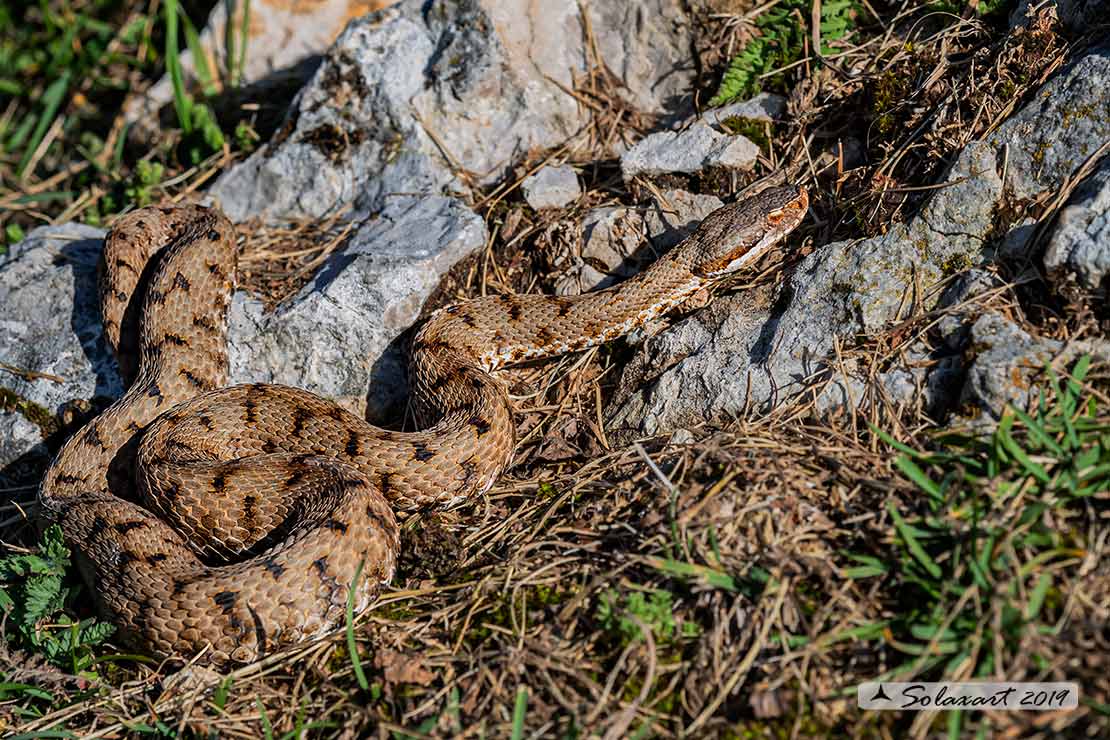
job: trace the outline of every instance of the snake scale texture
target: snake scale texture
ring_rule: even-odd
[[[478,298],[434,312],[413,339],[410,370],[420,432],[378,429],[331,401],[297,388],[260,384],[226,387],[228,372],[226,337],[228,311],[236,277],[235,227],[217,210],[196,206],[144,208],[121,217],[106,238],[100,274],[103,324],[129,388],[124,396],[67,441],[45,475],[39,498],[46,519],[60,524],[100,609],[119,627],[125,641],[152,653],[193,655],[216,664],[249,662],[305,640],[320,638],[344,624],[349,588],[355,588],[354,609],[361,612],[393,574],[400,542],[396,512],[455,505],[488,490],[511,459],[515,435],[508,394],[491,372],[507,364],[579,350],[625,335],[757,258],[799,224],[809,205],[804,188],[776,187],[715,211],[682,243],[638,275],[614,287],[580,296],[506,295]]]

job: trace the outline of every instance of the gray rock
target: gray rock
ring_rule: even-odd
[[[436,51],[436,39],[409,3],[381,13],[352,23],[337,40],[313,78],[295,99],[287,126],[273,141],[246,161],[223,174],[210,193],[233,221],[259,215],[280,218],[318,217],[355,200],[373,179],[418,191],[437,191],[454,179],[447,167],[435,160],[434,145],[417,121],[414,98],[425,93],[425,70]]]
[[[961,405],[971,404],[996,421],[1000,418],[1006,405],[1011,404],[1025,410],[1028,405],[1031,384],[1028,380],[1030,374],[1041,371],[1059,352],[1062,343],[1053,340],[1035,339],[1015,324],[996,314],[989,313],[980,317],[971,327],[971,340],[976,350],[976,357],[969,369],[961,397]]]
[[[692,194],[685,191],[673,190],[662,193],[666,201],[647,209],[616,206],[597,208],[590,211],[583,221],[581,247],[573,265],[556,283],[556,294],[573,295],[609,286],[637,272],[656,257],[681,241],[710,213],[721,206],[722,202],[714,196]]]
[[[966,345],[971,324],[979,316],[979,308],[974,299],[1004,284],[995,274],[985,270],[973,268],[962,273],[943,291],[938,302],[937,308],[950,309],[937,321],[937,332],[944,340],[946,346],[953,351],[961,351]]]
[[[1110,119],[1103,113],[1110,108],[1110,57],[1102,49],[1080,59],[1049,81],[1028,106],[1002,125],[988,141],[968,144],[945,178],[946,183],[908,223],[894,225],[887,234],[857,243],[839,242],[822,247],[802,261],[777,297],[742,295],[726,297],[651,340],[628,369],[609,414],[614,437],[654,435],[709,419],[718,421],[783,402],[830,376],[829,362],[836,341],[885,329],[890,323],[935,303],[933,289],[954,265],[983,266],[994,258],[990,240],[996,205],[1003,195],[1003,157],[1008,157],[1007,184],[1021,198],[1054,188],[1110,135]],[[827,393],[835,394],[838,380],[834,374]]]
[[[8,366],[40,375],[31,379],[0,368],[0,386],[54,415],[71,399],[113,398],[120,393],[121,387],[114,358],[101,333],[96,283],[97,265],[102,246],[103,231],[79,223],[33,229],[26,239],[12,247],[8,256],[0,265],[0,303],[4,308],[0,321],[0,361]]]
[[[1000,152],[1004,146],[1008,151],[1006,162],[1007,186],[1015,198],[1034,198],[1047,191],[1055,190],[1065,178],[1080,167],[1110,136],[1110,46],[1104,46],[1081,57],[1047,83],[1031,102],[1014,115],[988,139]]]
[[[558,166],[542,166],[538,171],[522,180],[522,188],[525,199],[533,209],[560,208],[576,200],[582,193],[574,168],[566,165]]]
[[[1098,362],[1110,361],[1110,342],[1103,340],[1064,342],[1033,336],[1009,320],[993,313],[986,313],[977,319],[971,328],[971,342],[976,356],[968,369],[960,398],[962,409],[974,408],[978,411],[968,419],[975,428],[989,429],[1000,419],[1008,404],[1026,411],[1036,399],[1037,384],[1033,381],[1051,362],[1058,372],[1083,354]]]
[[[742,118],[754,120],[775,121],[786,114],[787,102],[785,98],[779,95],[763,92],[748,100],[734,102],[705,112],[702,118],[711,125],[719,126],[729,118]]]
[[[211,192],[235,221],[259,215],[274,219],[317,217],[356,201],[363,213],[378,210],[392,193],[457,191],[467,183],[490,184],[500,179],[510,165],[526,151],[547,148],[565,140],[583,125],[585,113],[568,91],[587,64],[578,3],[571,0],[537,3],[520,0],[471,0],[427,3],[422,0],[407,0],[371,16],[352,22],[336,40],[313,77],[294,102],[285,128],[276,140],[220,178]],[[641,4],[589,4],[591,24],[606,66],[617,71],[636,106],[654,113],[674,104],[672,92],[682,87],[693,72],[675,72],[690,59],[687,18],[678,0],[654,0]]]
[[[627,182],[638,175],[657,175],[674,173],[691,174],[715,167],[736,170],[748,170],[754,165],[760,152],[758,146],[742,135],[723,132],[700,120],[681,132],[662,131],[648,135],[620,157],[623,177]]]
[[[374,419],[389,415],[406,392],[404,355],[390,344],[417,319],[424,302],[446,272],[460,258],[484,246],[487,235],[483,220],[456,200],[442,196],[393,198],[382,213],[359,226],[345,250],[332,256],[300,293],[271,314],[265,314],[259,301],[240,293],[233,303],[229,346],[233,382],[264,382],[294,385],[334,399],[357,412],[367,411]]]
[[[636,2],[600,2],[580,3],[587,8],[590,25],[601,59],[605,66],[621,80],[629,103],[642,112],[666,114],[677,121],[688,111],[697,72],[691,52],[695,29],[687,9],[688,4],[682,0],[640,0]]]
[[[842,361],[831,368],[835,382],[828,384],[814,399],[814,408],[819,413],[845,408],[884,408],[896,411],[912,410],[915,415],[927,415],[937,419],[943,415],[954,392],[959,393],[959,357],[938,357],[924,342],[916,342],[903,350],[892,360],[890,369],[871,376],[868,372],[868,362]]]
[[[26,492],[30,494],[42,469],[50,462],[51,454],[43,440],[40,428],[19,412],[0,412],[0,486],[12,491],[18,486],[27,486]],[[14,496],[9,493],[4,500],[26,498],[23,496]]]
[[[1071,278],[1087,289],[1099,288],[1110,271],[1110,157],[1104,159],[1102,165],[1080,185],[1059,215],[1057,223],[1044,257],[1044,264],[1050,276],[1057,281]]]
[[[650,134],[620,156],[623,177],[627,181],[640,174],[655,175],[674,173],[692,174],[711,168],[746,170],[753,166],[760,152],[759,147],[744,136],[731,133],[725,128],[725,121],[735,117],[771,121],[785,114],[786,100],[780,96],[765,92],[751,99],[708,111],[699,118],[689,119],[680,131],[662,131]]]

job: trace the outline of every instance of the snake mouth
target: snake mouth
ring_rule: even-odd
[[[809,204],[808,192],[804,186],[797,186],[798,194],[794,199],[782,207],[770,212],[766,218],[768,224],[775,229],[779,230],[780,235],[784,235],[798,226],[808,210]]]

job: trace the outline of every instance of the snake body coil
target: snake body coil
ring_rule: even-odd
[[[226,330],[236,271],[235,229],[219,211],[196,206],[141,209],[120,218],[106,239],[100,278],[104,331],[115,349],[129,391],[66,443],[47,472],[39,493],[43,512],[61,525],[100,607],[135,645],[161,654],[205,652],[212,663],[248,662],[300,641],[320,637],[342,625],[350,586],[356,611],[366,608],[379,585],[391,579],[400,541],[395,512],[455,504],[490,488],[510,459],[515,438],[511,408],[503,387],[490,373],[503,365],[583,349],[626,334],[759,256],[799,224],[809,204],[804,189],[783,186],[715,211],[689,238],[642,273],[612,288],[580,296],[507,295],[477,299],[437,311],[413,341],[411,371],[417,416],[428,424],[422,431],[401,432],[378,429],[333,402],[296,388],[258,384],[227,387]],[[360,562],[363,583],[353,583]]]

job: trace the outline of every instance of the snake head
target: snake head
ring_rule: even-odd
[[[703,220],[690,239],[696,239],[700,247],[699,256],[691,268],[693,273],[701,278],[714,279],[729,275],[748,265],[781,240],[800,224],[808,209],[808,194],[803,186],[782,186],[768,189],[748,198],[722,207]]]

